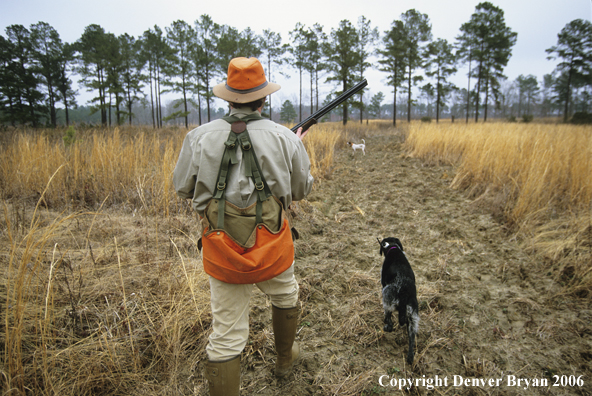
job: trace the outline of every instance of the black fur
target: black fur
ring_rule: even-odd
[[[407,329],[409,341],[409,349],[407,357],[407,363],[413,364],[415,341],[418,330],[419,318],[417,296],[414,272],[404,253],[402,245],[399,239],[390,237],[379,241],[380,245],[380,255],[384,255],[385,257],[381,273],[381,278],[383,301],[384,315],[384,331],[389,332],[393,331],[393,326],[392,315],[395,310],[398,312],[398,320],[401,327],[407,325]]]

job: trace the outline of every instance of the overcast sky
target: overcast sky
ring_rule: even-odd
[[[210,0],[196,1],[174,0],[159,1],[151,0],[103,0],[99,1],[71,0],[0,0],[0,32],[5,36],[6,27],[13,24],[21,24],[27,27],[40,21],[47,22],[57,30],[64,42],[75,42],[89,24],[99,24],[108,32],[118,35],[125,33],[138,37],[146,30],[156,25],[163,29],[175,21],[181,19],[191,24],[203,14],[209,14],[216,23],[230,25],[241,31],[248,27],[258,34],[267,29],[280,33],[285,43],[289,40],[289,33],[298,21],[310,27],[315,23],[321,24],[327,33],[336,28],[341,20],[348,20],[356,24],[359,16],[365,16],[382,33],[407,10],[414,8],[419,12],[427,14],[431,23],[433,39],[442,38],[453,44],[461,25],[468,21],[481,1],[473,0],[315,0],[277,1],[263,0],[239,2],[232,0]],[[520,75],[534,74],[540,80],[544,74],[551,73],[555,67],[555,62],[547,60],[545,50],[557,43],[557,35],[566,24],[575,19],[592,20],[592,0],[490,0],[504,11],[506,23],[518,36],[505,74],[511,82]],[[290,99],[296,101],[298,90],[297,73],[291,72],[295,76],[288,80],[279,77],[275,80],[283,86],[276,100]],[[388,99],[392,96],[392,89],[385,86],[385,74],[374,70],[368,76],[370,93],[383,92]],[[461,70],[452,81],[465,88],[466,70]],[[327,83],[321,90],[322,96],[334,89],[336,85]]]

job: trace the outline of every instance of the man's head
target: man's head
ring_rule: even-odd
[[[233,104],[233,108],[240,104],[245,104],[255,102],[277,91],[281,88],[279,84],[271,83],[267,81],[262,65],[256,58],[249,58],[239,57],[231,60],[228,69],[227,81],[213,87],[213,91],[214,95]]]

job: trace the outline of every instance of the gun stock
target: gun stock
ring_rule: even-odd
[[[368,85],[367,80],[363,78],[363,80],[351,88],[346,91],[338,97],[298,124],[291,129],[295,134],[301,126],[304,133],[307,130],[313,125],[317,123],[321,118],[327,114],[332,110],[343,103],[352,96]]]

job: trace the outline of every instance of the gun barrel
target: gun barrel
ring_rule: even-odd
[[[291,129],[295,134],[299,128],[302,127],[304,132],[311,126],[315,124],[325,115],[335,108],[340,105],[356,93],[368,85],[367,79],[363,79],[363,80],[349,89],[343,93],[338,97],[323,107],[303,121],[298,124]]]

